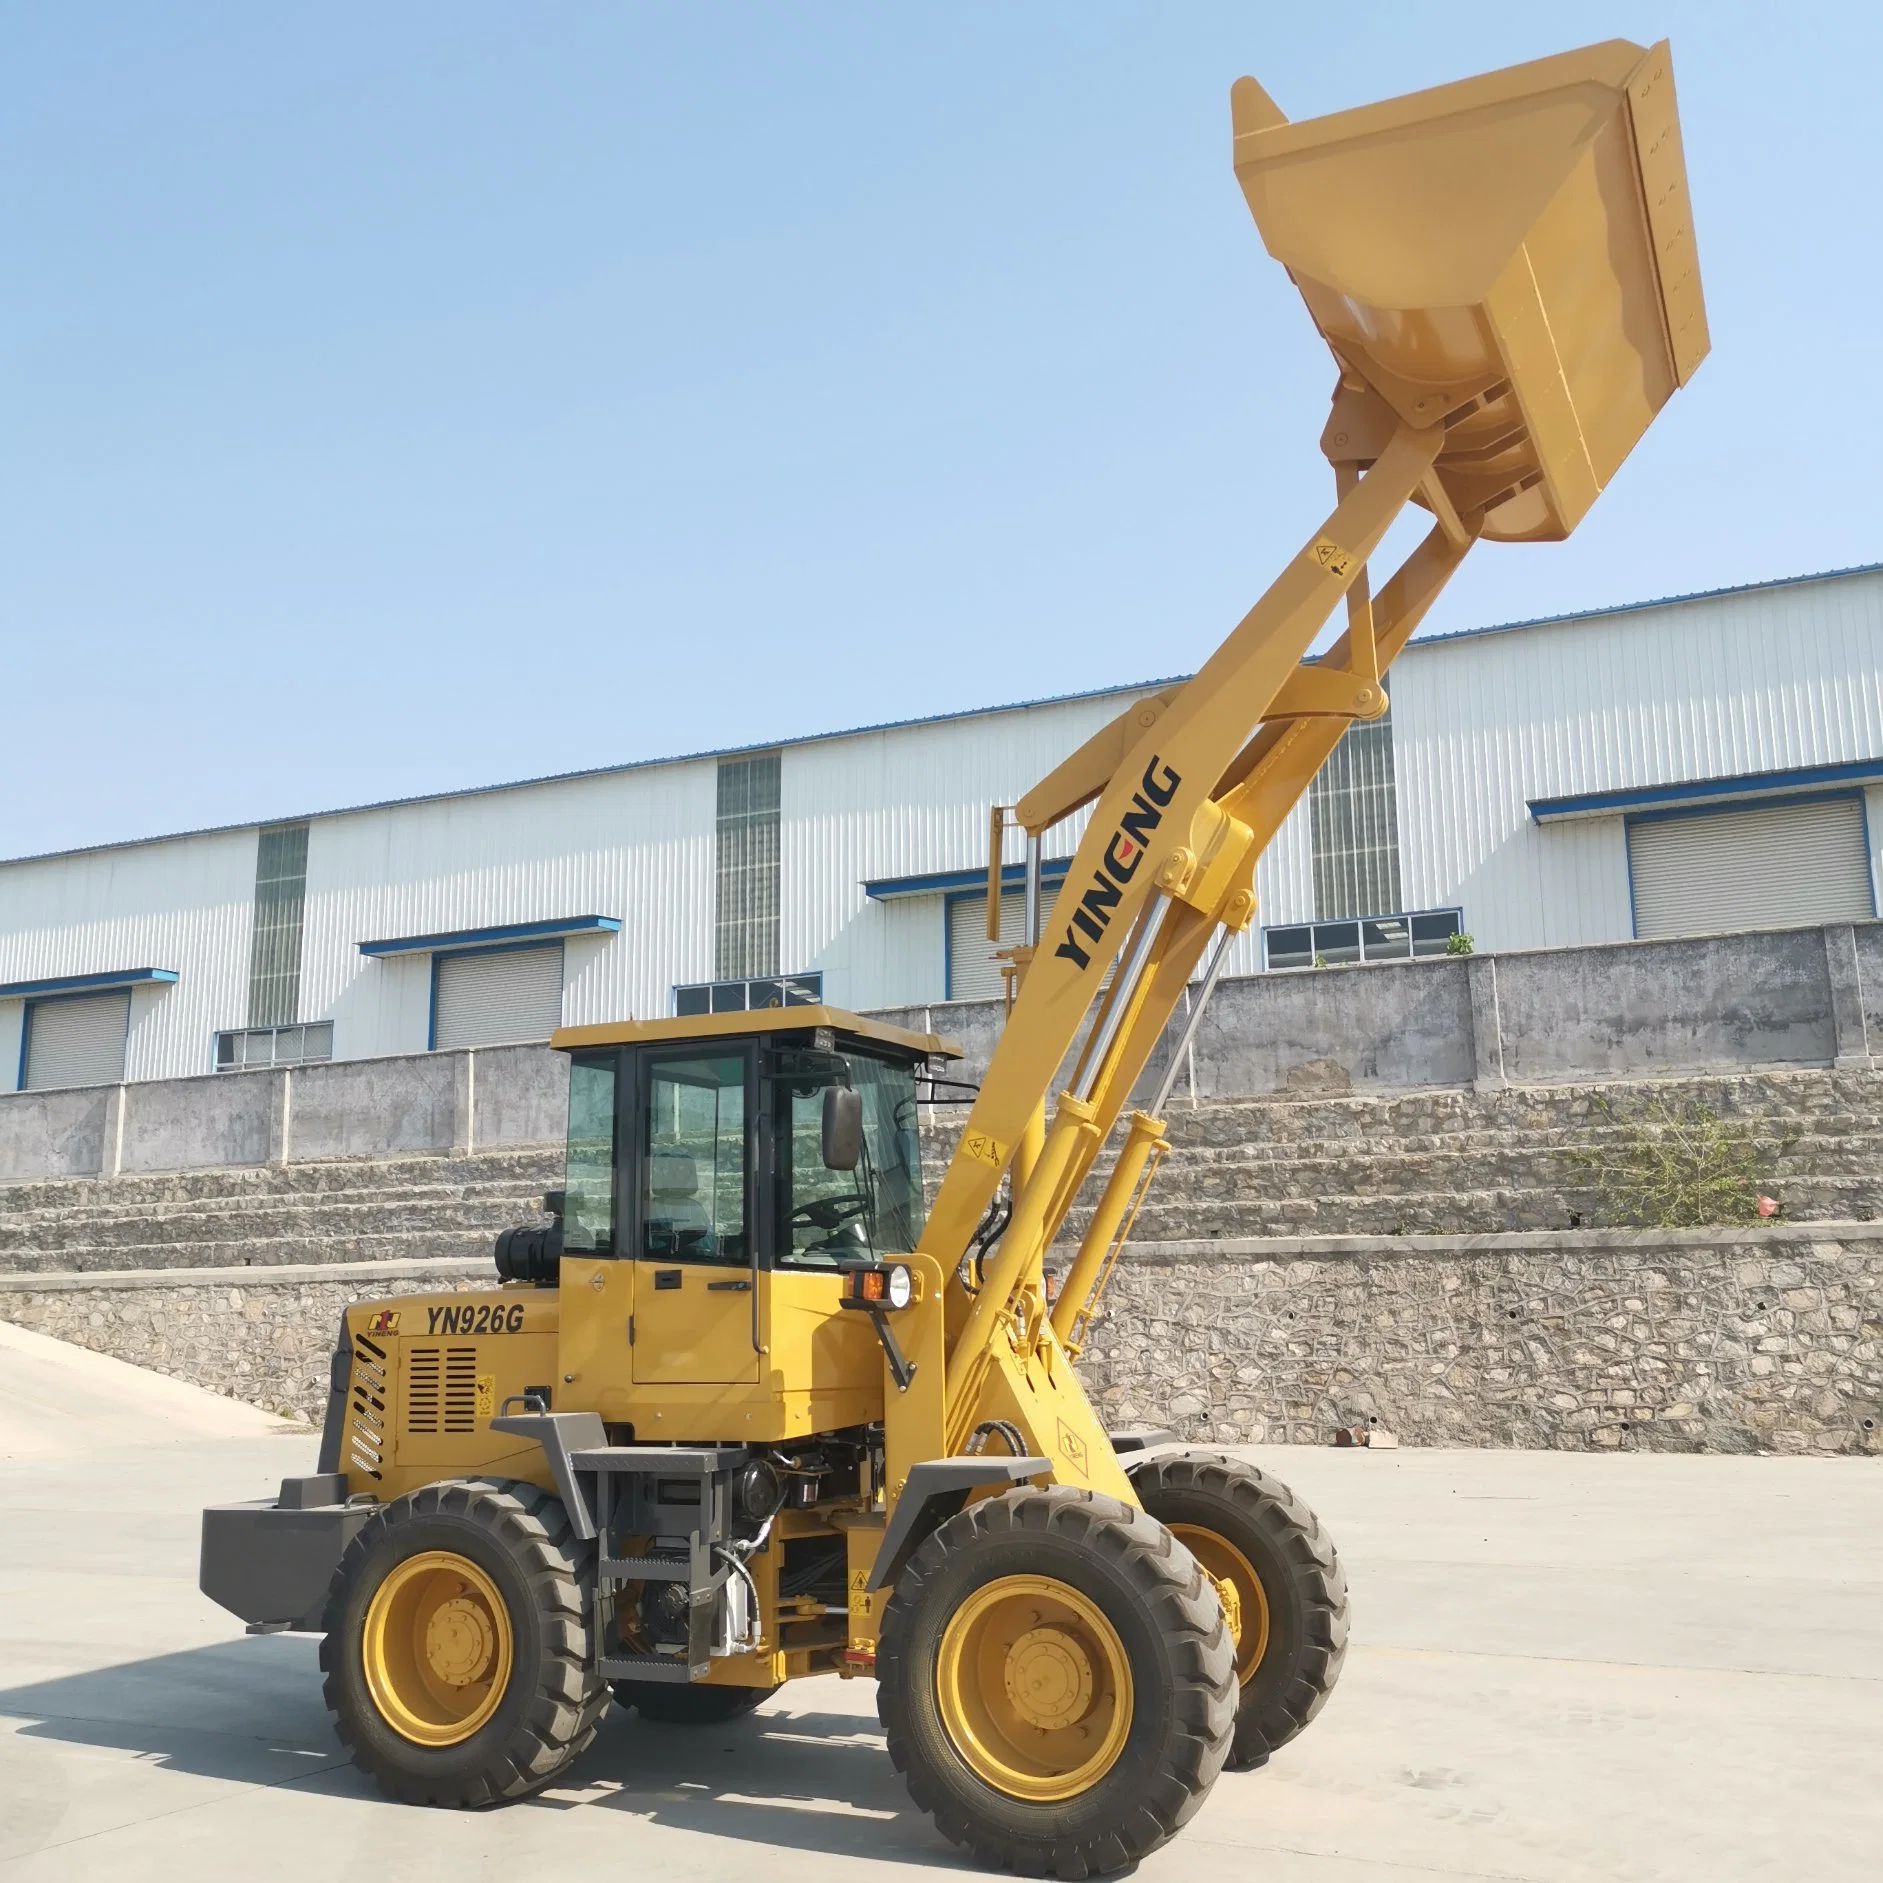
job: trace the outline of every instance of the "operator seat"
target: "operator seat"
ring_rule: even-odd
[[[717,1251],[710,1217],[698,1197],[697,1163],[691,1153],[677,1144],[656,1144],[648,1156],[648,1196],[644,1219],[644,1256],[657,1259],[682,1257],[709,1258]]]

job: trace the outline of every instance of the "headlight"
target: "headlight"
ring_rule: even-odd
[[[905,1308],[913,1298],[913,1279],[910,1269],[900,1264],[889,1268],[887,1279],[886,1296],[889,1307],[895,1309]]]

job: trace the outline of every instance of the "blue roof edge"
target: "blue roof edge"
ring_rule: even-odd
[[[1710,800],[1727,801],[1790,797],[1838,786],[1858,786],[1883,780],[1883,757],[1820,766],[1722,776],[1527,801],[1530,818],[1537,824],[1646,810],[1662,806]]]
[[[869,897],[879,900],[984,887],[987,879],[987,869],[980,868],[865,881],[862,886]],[[1058,881],[1065,877],[1073,857],[1042,858],[1041,881]],[[1001,868],[1002,889],[1025,884],[1024,864],[1006,864]]]
[[[358,942],[358,953],[374,958],[401,954],[451,951],[503,944],[557,939],[584,934],[609,934],[621,931],[621,919],[593,914],[565,918],[494,926],[416,936]]]
[[[0,985],[0,999],[50,997],[94,991],[106,991],[148,984],[168,985],[176,983],[180,977],[175,970],[152,967],[129,969],[40,979]]]

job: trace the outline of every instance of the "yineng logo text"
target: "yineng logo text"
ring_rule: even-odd
[[[1104,938],[1126,886],[1142,863],[1149,837],[1161,824],[1164,812],[1182,781],[1179,775],[1153,754],[1137,789],[1105,848],[1101,868],[1093,873],[1092,886],[1081,892],[1062,941],[1053,952],[1072,961],[1082,971],[1090,966],[1092,956],[1078,936],[1095,945]]]

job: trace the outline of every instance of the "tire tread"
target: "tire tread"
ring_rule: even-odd
[[[1254,1698],[1239,1711],[1229,1767],[1243,1770],[1260,1764],[1306,1729],[1326,1704],[1342,1672],[1349,1639],[1350,1605],[1346,1576],[1333,1542],[1311,1508],[1280,1480],[1241,1459],[1215,1450],[1154,1454],[1128,1468],[1133,1485],[1148,1506],[1157,1503],[1160,1493],[1197,1493],[1230,1502],[1269,1536],[1287,1562],[1304,1621],[1302,1648],[1280,1691]]]
[[[891,1760],[904,1777],[914,1801],[949,1839],[989,1866],[1070,1879],[1106,1874],[1128,1867],[1166,1842],[1196,1813],[1225,1762],[1235,1721],[1234,1649],[1214,1589],[1190,1553],[1160,1524],[1135,1507],[1081,1489],[1054,1486],[1020,1489],[976,1503],[939,1527],[908,1560],[885,1611],[878,1649],[878,1702]],[[1079,1834],[1020,1836],[974,1812],[927,1762],[912,1731],[907,1706],[909,1684],[921,1675],[909,1662],[909,1637],[917,1611],[938,1579],[962,1553],[1008,1538],[1069,1541],[1108,1562],[1133,1586],[1162,1637],[1176,1674],[1172,1731],[1157,1769],[1115,1822]]]
[[[612,1694],[592,1670],[587,1621],[588,1572],[563,1503],[552,1494],[528,1483],[497,1479],[463,1479],[438,1482],[385,1506],[360,1530],[342,1557],[331,1586],[320,1653],[324,1697],[342,1744],[383,1793],[396,1801],[431,1806],[480,1808],[525,1798],[553,1782],[593,1741]],[[505,1742],[480,1770],[465,1774],[426,1773],[385,1759],[357,1727],[341,1664],[344,1612],[354,1581],[392,1533],[414,1520],[443,1515],[473,1525],[506,1552],[528,1588],[544,1643],[530,1699]]]

